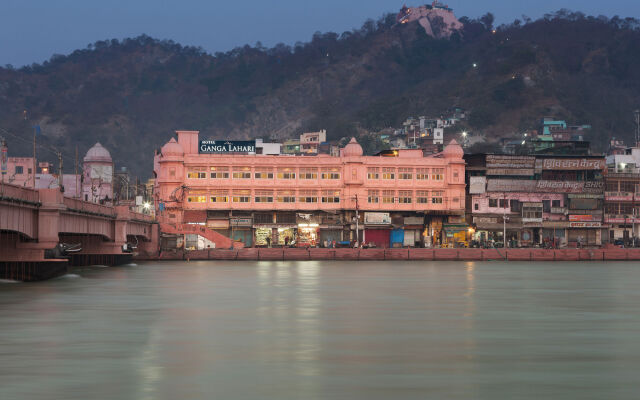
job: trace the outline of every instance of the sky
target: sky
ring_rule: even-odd
[[[280,42],[288,44],[308,41],[315,31],[340,33],[359,27],[369,18],[376,19],[388,12],[397,12],[404,3],[410,6],[424,4],[427,0],[412,2],[408,0],[322,0],[318,1],[268,0],[184,0],[180,1],[152,0],[0,0],[0,65],[10,64],[16,67],[45,61],[55,54],[67,54],[100,40],[133,37],[143,34],[160,39],[170,39],[183,45],[199,46],[208,52],[226,51],[246,44],[254,45],[258,40],[268,48]],[[475,18],[491,11],[495,16],[497,24],[511,22],[524,14],[535,19],[547,13],[564,8],[581,11],[586,14],[640,18],[640,0],[452,0],[443,2],[454,9],[455,16]]]

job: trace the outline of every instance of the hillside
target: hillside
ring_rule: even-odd
[[[150,176],[153,150],[160,147],[176,129],[195,129],[212,138],[289,137],[308,129],[326,129],[331,139],[399,125],[408,115],[437,115],[454,104],[471,110],[470,128],[491,140],[533,127],[539,116],[548,115],[593,126],[591,141],[602,148],[612,135],[630,140],[633,134],[632,111],[640,106],[640,23],[633,19],[593,17],[561,11],[536,21],[519,21],[493,29],[491,14],[478,20],[460,19],[465,28],[448,39],[431,39],[417,22],[396,25],[395,15],[389,14],[377,21],[368,20],[362,28],[350,32],[315,34],[310,42],[267,49],[258,44],[211,55],[199,49],[142,36],[134,39],[101,41],[65,56],[55,55],[48,62],[19,69],[0,68],[0,127],[30,138],[33,125],[40,124],[42,133],[38,142],[64,149],[71,156],[77,143],[81,155],[97,140],[111,151],[117,165],[126,165],[141,176]],[[11,155],[28,155],[31,151],[28,142],[9,141]]]

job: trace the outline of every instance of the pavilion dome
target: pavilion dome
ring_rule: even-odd
[[[171,140],[164,145],[161,149],[161,152],[163,156],[183,156],[184,152],[183,148],[182,147],[175,139],[176,138],[171,138]]]
[[[352,138],[348,144],[344,147],[343,152],[343,156],[348,157],[358,156],[362,156],[363,154],[363,150],[361,146],[357,141],[356,139],[352,137]]]
[[[463,158],[464,154],[464,151],[461,146],[457,143],[455,139],[452,139],[450,143],[446,146],[445,147],[442,153],[445,159],[446,158]]]
[[[112,162],[112,159],[108,150],[107,150],[98,142],[92,147],[88,150],[83,160],[85,162]]]

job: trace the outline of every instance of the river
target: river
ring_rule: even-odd
[[[514,399],[637,399],[640,392],[640,267],[639,263],[417,262],[204,262],[151,262],[119,267],[87,267],[52,281],[33,283],[0,282],[0,399]]]

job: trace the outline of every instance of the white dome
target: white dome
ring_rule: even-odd
[[[86,162],[96,161],[103,162],[112,162],[112,159],[108,150],[107,150],[98,142],[92,147],[88,150],[83,160]]]

